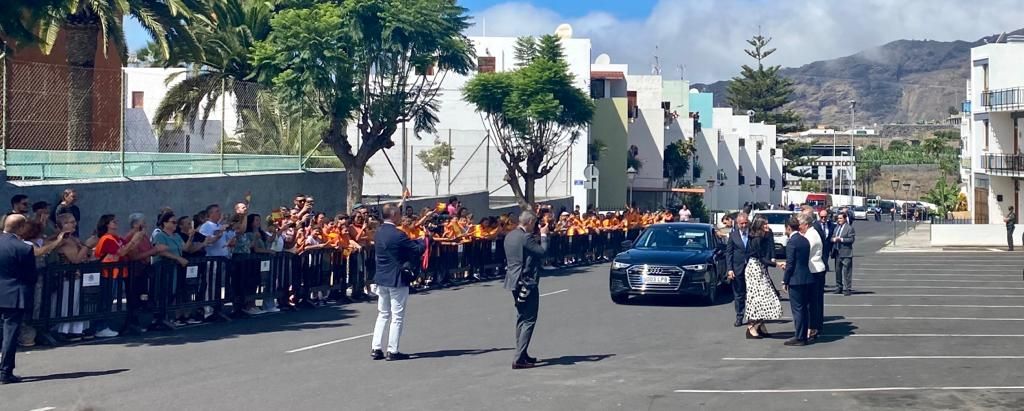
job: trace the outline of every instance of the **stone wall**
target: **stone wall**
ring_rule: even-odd
[[[955,126],[947,124],[884,124],[879,132],[883,139],[902,138],[912,138],[924,134],[930,134],[939,131],[955,131],[959,132],[959,126]]]

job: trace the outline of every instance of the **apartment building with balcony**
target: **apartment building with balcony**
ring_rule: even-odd
[[[993,43],[972,48],[970,80],[967,86],[968,101],[964,103],[965,120],[961,124],[962,132],[966,137],[962,149],[962,174],[965,178],[969,209],[976,224],[1002,224],[1012,206],[1020,219],[1021,195],[1021,181],[1024,177],[1024,156],[1022,148],[1021,128],[1024,124],[1024,71],[1020,71],[1020,62],[1024,60],[1024,37],[1010,36]]]

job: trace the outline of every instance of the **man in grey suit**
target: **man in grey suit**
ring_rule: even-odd
[[[539,306],[538,283],[542,257],[547,251],[549,243],[548,236],[548,228],[546,224],[540,227],[539,238],[533,234],[537,225],[537,216],[529,211],[524,211],[519,218],[519,227],[506,234],[504,244],[507,264],[504,288],[512,293],[517,311],[516,340],[516,350],[512,369],[533,368],[538,359],[528,356],[528,350],[537,319]]]
[[[837,265],[836,269],[837,287],[836,294],[842,294],[846,296],[850,296],[852,292],[853,254],[853,245],[855,241],[855,231],[853,226],[849,222],[847,215],[841,213],[837,215],[837,226],[833,238],[831,239],[836,255]]]
[[[22,214],[13,214],[4,219],[4,233],[0,234],[0,329],[2,329],[2,342],[0,350],[0,384],[18,383],[22,380],[14,374],[16,350],[23,316],[31,313],[33,305],[34,289],[37,278],[33,249],[14,233],[20,233],[28,221]]]

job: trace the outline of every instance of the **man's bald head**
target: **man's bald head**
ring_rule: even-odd
[[[12,214],[8,215],[4,222],[4,232],[9,233],[16,233],[21,229],[23,225],[27,223],[27,219],[24,215],[20,214]]]

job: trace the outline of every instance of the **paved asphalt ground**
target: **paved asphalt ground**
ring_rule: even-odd
[[[119,339],[19,353],[19,374],[31,382],[0,387],[0,410],[63,410],[89,406],[97,410],[282,410],[287,409],[386,410],[731,410],[994,409],[1017,410],[1024,408],[1024,253],[875,253],[891,234],[890,224],[859,221],[854,296],[826,296],[826,328],[821,342],[804,348],[786,347],[781,343],[793,332],[788,319],[768,327],[781,336],[772,340],[744,340],[742,328],[732,328],[733,310],[729,297],[711,308],[687,301],[641,299],[622,306],[611,303],[607,290],[607,265],[554,273],[543,280],[540,319],[531,352],[542,358],[544,367],[511,371],[514,313],[511,297],[494,282],[411,296],[401,350],[414,356],[403,362],[370,361],[368,353],[376,306],[364,303],[273,315],[221,325],[206,325],[139,339]]]

